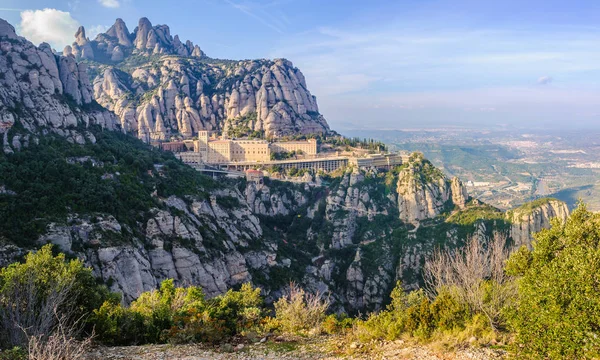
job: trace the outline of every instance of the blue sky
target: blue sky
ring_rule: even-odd
[[[90,37],[110,26],[118,16],[123,18],[132,32],[141,16],[147,16],[153,24],[169,24],[172,33],[196,43],[211,57],[236,59],[286,57],[305,73],[310,91],[317,96],[321,111],[334,129],[367,128],[409,128],[455,126],[563,127],[567,126],[600,127],[600,1],[481,0],[361,1],[271,0],[267,1],[217,0],[144,1],[140,0],[1,0],[0,16],[15,25],[19,32],[35,42],[48,41],[59,50],[70,41],[77,26],[83,23]]]

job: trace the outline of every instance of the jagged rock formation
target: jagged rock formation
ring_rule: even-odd
[[[105,107],[115,112],[125,130],[146,141],[169,139],[174,133],[190,138],[200,130],[227,130],[227,119],[244,118],[245,125],[254,131],[260,131],[271,136],[277,136],[306,133],[322,133],[330,131],[326,122],[319,113],[315,98],[308,91],[302,73],[286,60],[239,61],[228,66],[210,65],[203,62],[172,57],[165,57],[138,67],[130,74],[111,67],[106,68],[94,81],[94,98]]]
[[[94,97],[100,104],[113,111],[120,119],[122,128],[145,141],[169,139],[174,133],[190,138],[200,130],[231,130],[233,119],[254,131],[264,132],[267,136],[275,136],[329,132],[326,120],[319,114],[315,97],[308,91],[304,75],[286,59],[243,61],[218,60],[207,58],[200,48],[189,41],[182,43],[178,36],[172,37],[168,25],[152,26],[148,19],[142,17],[137,28],[130,34],[124,22],[120,19],[104,34],[99,34],[96,39],[91,41],[85,37],[85,30],[80,27],[74,44],[65,48],[64,54],[73,55],[77,59],[87,59],[99,74],[94,80]]]
[[[40,129],[55,132],[65,136],[75,142],[82,143],[90,134],[72,129],[80,124],[97,124],[113,130],[117,125],[114,115],[98,106],[92,96],[92,89],[86,71],[86,64],[77,63],[73,57],[58,57],[53,54],[49,45],[44,43],[38,48],[24,38],[17,36],[13,27],[0,18],[0,132],[3,136],[3,148],[5,152],[10,152],[28,144],[31,139],[30,133],[38,133]],[[16,134],[9,140],[8,130],[13,127],[17,119],[29,134]]]
[[[124,21],[119,18],[106,32],[98,35],[95,39],[90,41],[85,35],[85,29],[81,26],[75,35],[76,41],[70,46],[65,47],[63,51],[64,56],[72,55],[79,59],[118,62],[124,60],[125,54],[130,55],[134,52],[138,54],[175,55],[200,58],[205,56],[201,49],[190,41],[182,43],[177,35],[171,36],[169,27],[165,25],[153,26],[147,18],[141,18],[137,27],[130,33]]]
[[[570,214],[566,203],[555,199],[541,199],[527,204],[507,213],[507,217],[511,224],[511,236],[515,247],[526,246],[530,248],[533,239],[532,235],[544,229],[550,228],[552,219],[556,218],[564,222]]]
[[[248,271],[247,259],[239,251],[248,245],[248,241],[256,241],[263,235],[258,220],[246,207],[227,212],[220,206],[215,197],[209,200],[193,200],[187,202],[177,197],[163,199],[166,205],[179,210],[179,215],[160,209],[149,209],[151,216],[145,224],[145,238],[120,243],[114,239],[122,238],[127,226],[119,223],[112,215],[97,216],[93,219],[76,215],[70,216],[64,224],[50,223],[47,227],[47,232],[38,239],[40,243],[52,242],[66,252],[75,252],[93,268],[95,274],[111,285],[112,290],[121,292],[127,301],[135,299],[140,293],[157,287],[162,280],[172,278],[181,283],[193,283],[201,285],[209,296],[219,295],[234,285],[253,280]],[[214,240],[221,233],[228,234],[217,257],[213,249],[207,249],[205,244]],[[253,264],[267,261],[269,253],[257,253],[248,263]],[[228,190],[220,194],[233,195]]]
[[[400,217],[404,222],[411,223],[417,223],[422,220],[433,218],[445,210],[447,210],[454,206],[462,208],[467,204],[468,196],[466,189],[457,177],[450,180],[439,170],[434,167],[431,163],[423,158],[421,154],[413,154],[406,166],[400,173],[397,188]]]

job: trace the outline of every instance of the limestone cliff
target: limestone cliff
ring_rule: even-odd
[[[526,246],[531,248],[531,243],[533,239],[532,235],[544,229],[550,228],[552,219],[556,218],[564,222],[570,214],[566,203],[556,199],[545,198],[524,205],[514,210],[507,213],[507,217],[511,224],[511,235],[515,247]]]
[[[41,44],[39,48],[23,38],[16,35],[14,28],[4,20],[0,19],[0,133],[3,137],[3,152],[10,152],[28,144],[32,140],[31,135],[44,131],[51,131],[62,135],[74,142],[83,143],[91,134],[75,130],[75,126],[95,124],[113,130],[117,125],[114,115],[96,104],[92,96],[92,88],[88,78],[85,64],[77,63],[73,57],[56,57],[48,44]],[[20,126],[26,131],[17,132],[9,137],[8,130],[12,128],[18,118]]]
[[[454,221],[454,217],[464,213],[481,211],[482,206],[472,202],[463,209],[456,207],[452,217],[437,216],[425,225],[415,228],[400,221],[396,190],[399,177],[391,172],[349,169],[338,177],[315,177],[308,183],[282,182],[266,179],[264,184],[241,181],[224,181],[204,195],[158,197],[155,205],[145,210],[136,223],[121,221],[111,213],[71,213],[61,221],[51,220],[37,240],[38,245],[48,242],[56,244],[63,250],[83,259],[112,290],[122,292],[126,301],[133,300],[139,293],[155,288],[163,279],[172,278],[179,284],[200,284],[209,296],[217,295],[238,284],[249,281],[261,287],[268,301],[277,298],[291,279],[312,291],[321,291],[331,296],[335,309],[354,312],[382,308],[396,280],[401,280],[407,288],[417,288],[421,282],[421,270],[424,262],[439,246],[458,248],[474,237],[485,244],[497,232],[502,232],[510,238],[510,223],[502,212],[492,219],[485,217],[466,222]],[[22,249],[4,245],[0,250],[0,263],[23,253]],[[534,231],[531,225],[522,231]]]
[[[94,87],[93,96],[100,104],[113,111],[120,119],[122,128],[145,141],[169,139],[174,133],[190,138],[200,130],[230,130],[234,127],[239,126],[271,136],[330,132],[327,123],[319,113],[315,97],[310,94],[303,74],[286,59],[236,61],[211,59],[189,41],[182,43],[177,36],[171,37],[169,27],[165,25],[152,26],[148,19],[142,17],[137,28],[130,34],[124,22],[120,19],[104,34],[91,41],[85,37],[85,29],[80,29],[76,35],[76,42],[64,50],[64,54],[70,54],[79,59],[87,59],[98,75],[93,79]]]
[[[462,209],[466,204],[468,199],[468,195],[465,188],[458,178],[448,179],[441,171],[436,168],[420,154],[415,153],[411,157],[409,161],[400,172],[397,185],[398,201],[399,210],[402,221],[415,224],[422,220],[433,218],[445,210],[448,210],[455,206]]]

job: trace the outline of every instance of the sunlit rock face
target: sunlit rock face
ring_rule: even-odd
[[[131,34],[121,18],[105,33],[99,35],[93,40],[86,39],[83,27],[77,32],[75,42],[62,52],[66,55],[71,55],[78,59],[90,60],[94,68],[93,85],[93,97],[103,106],[113,111],[119,117],[122,128],[146,141],[167,139],[174,134],[192,137],[200,130],[230,130],[234,123],[241,123],[252,131],[259,131],[270,137],[303,134],[326,133],[330,131],[327,122],[319,113],[316,98],[308,91],[304,75],[286,59],[237,61],[209,59],[199,47],[190,41],[182,42],[177,35],[171,36],[169,27],[165,25],[153,26],[148,19],[142,18]]]
[[[38,48],[25,39],[16,35],[14,27],[0,18],[0,134],[3,138],[3,152],[11,152],[19,149],[35,139],[35,135],[44,132],[53,132],[67,137],[70,141],[81,143],[91,138],[91,134],[74,129],[80,125],[96,124],[109,129],[115,129],[118,125],[114,114],[98,106],[94,100],[92,88],[86,70],[86,65],[75,60],[72,56],[64,57],[55,55],[48,44],[43,43]],[[8,130],[12,128],[17,120],[23,129],[23,133],[16,132],[12,139],[8,139]]]

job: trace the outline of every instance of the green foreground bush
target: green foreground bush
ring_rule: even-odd
[[[517,306],[510,312],[509,323],[516,336],[512,349],[516,356],[523,359],[600,359],[600,215],[589,212],[581,203],[565,224],[555,221],[551,229],[542,231],[536,235],[536,240],[532,252],[525,247],[513,254],[507,265],[507,271],[520,277],[518,284],[519,301]]]
[[[226,293],[211,299],[206,299],[200,287],[175,288],[172,280],[165,280],[159,289],[144,293],[127,308],[117,302],[107,301],[98,309],[94,311],[91,320],[94,324],[98,340],[108,345],[123,345],[157,343],[219,342],[235,335],[245,335],[259,330],[260,322],[263,317],[262,300],[259,288],[254,288],[249,284],[244,284],[239,291],[230,290]]]
[[[278,327],[284,332],[294,334],[317,334],[321,332],[321,327],[325,318],[327,308],[329,307],[329,299],[322,299],[321,294],[309,294],[292,282],[289,287],[288,293],[282,297],[274,304],[275,308],[276,318]]]
[[[360,340],[366,342],[375,339],[393,340],[404,337],[411,337],[421,340],[429,340],[436,333],[440,334],[451,332],[456,334],[465,330],[469,327],[476,329],[469,334],[482,337],[491,330],[486,318],[470,312],[467,305],[461,302],[455,291],[451,289],[442,289],[432,301],[423,290],[414,291],[408,294],[404,292],[399,281],[391,294],[391,304],[382,312],[370,315],[366,320],[357,322],[354,335]]]
[[[84,267],[80,259],[66,261],[63,253],[53,257],[51,245],[46,245],[35,253],[29,253],[24,264],[16,263],[0,270],[0,347],[10,348],[17,346],[26,349],[34,338],[38,342],[47,340],[59,329],[73,336],[79,335],[85,324],[79,321],[110,296],[106,288],[97,284],[90,269]]]

